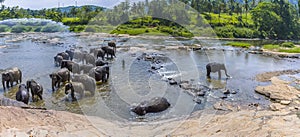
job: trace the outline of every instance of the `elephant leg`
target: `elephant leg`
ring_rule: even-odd
[[[37,94],[40,99],[43,100],[43,98],[41,94],[39,94],[41,93]]]
[[[211,78],[210,77],[210,71],[211,70],[207,69],[207,77]]]
[[[221,77],[221,69],[220,71],[219,69],[218,74],[219,80]]]
[[[54,87],[56,86],[56,82],[52,82],[52,91],[54,91]]]
[[[10,81],[10,84],[12,88],[13,86],[13,81]]]
[[[6,81],[6,87],[9,88],[10,82],[11,81]]]
[[[2,81],[3,88],[5,91],[5,81]]]
[[[35,101],[34,96],[35,95],[32,89],[31,88],[32,100],[33,101]]]

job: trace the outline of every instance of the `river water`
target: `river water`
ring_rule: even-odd
[[[69,33],[55,33],[51,34],[4,35],[0,39],[0,71],[12,67],[17,67],[21,69],[23,73],[23,83],[30,79],[34,79],[44,87],[44,100],[36,102],[30,101],[30,105],[46,107],[48,109],[52,109],[102,117],[106,119],[130,121],[144,121],[164,119],[188,115],[195,111],[202,109],[211,108],[214,103],[221,100],[218,92],[212,92],[207,95],[200,105],[194,102],[193,97],[177,86],[172,86],[167,83],[167,79],[171,77],[178,81],[189,81],[194,84],[210,86],[210,88],[223,90],[227,89],[238,92],[235,94],[230,94],[225,100],[241,104],[258,103],[266,107],[269,102],[263,96],[256,94],[254,90],[256,86],[270,84],[255,81],[255,75],[264,72],[299,68],[299,60],[288,59],[278,59],[258,54],[250,54],[239,49],[225,46],[222,45],[227,41],[210,40],[204,39],[192,40],[176,39],[169,37],[132,37],[124,39],[116,37],[98,35],[88,36],[79,36]],[[51,86],[51,81],[49,74],[59,69],[54,66],[53,58],[58,52],[62,52],[74,45],[88,51],[88,48],[98,46],[112,39],[119,41],[117,44],[118,48],[117,55],[117,59],[109,60],[111,67],[111,76],[108,83],[98,83],[96,93],[94,97],[88,97],[76,102],[71,102],[62,100],[65,96],[62,88],[52,93]],[[138,117],[130,111],[131,105],[156,96],[165,96],[172,106],[166,111],[155,114],[148,114],[144,117]],[[209,62],[213,61],[225,63],[229,74],[231,78],[227,79],[223,76],[219,81],[217,73],[211,74],[213,79],[207,79],[205,66]],[[149,72],[151,67],[149,62],[138,60],[143,53],[158,54],[164,56],[164,67],[155,73]],[[215,50],[201,50],[195,51],[177,48],[183,45],[200,44],[205,47],[213,48]],[[17,85],[6,91],[3,90],[1,85],[0,94],[9,98],[15,99],[15,94],[18,90]],[[57,38],[62,44],[41,43],[32,41],[37,38],[42,39],[46,39]]]

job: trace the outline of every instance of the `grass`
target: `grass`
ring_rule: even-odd
[[[266,44],[268,45],[264,45],[263,48],[263,49],[272,50],[276,50],[280,48],[280,46],[275,44]]]
[[[266,44],[268,45],[264,45],[263,48],[264,49],[277,52],[292,53],[300,53],[300,47],[292,47],[290,48],[274,44]]]
[[[248,48],[253,45],[249,44],[251,43],[239,42],[230,42],[225,45],[229,45],[235,47]]]

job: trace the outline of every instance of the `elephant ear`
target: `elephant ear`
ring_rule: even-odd
[[[53,74],[50,74],[49,77],[52,78],[53,76]]]
[[[8,73],[10,80],[14,79],[13,78],[13,73],[11,72]]]

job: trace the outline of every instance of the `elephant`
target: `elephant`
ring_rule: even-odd
[[[43,99],[42,95],[43,93],[43,89],[42,85],[38,84],[37,82],[32,79],[30,81],[29,79],[26,83],[27,89],[29,93],[29,88],[31,91],[32,99],[34,102],[34,96],[37,95],[42,101]]]
[[[74,59],[76,59],[80,62],[83,62],[84,60],[84,55],[86,54],[80,51],[74,51]]]
[[[96,83],[95,79],[85,74],[74,74],[72,80],[72,82],[78,82],[83,84],[84,86],[85,91],[89,91],[90,92],[92,96],[94,96],[96,88]]]
[[[111,58],[116,57],[115,54],[115,50],[113,48],[106,46],[105,46],[101,47],[101,48],[107,56],[107,58],[110,54]]]
[[[225,75],[228,77],[230,77],[227,73],[227,71],[225,65],[221,63],[211,62],[213,63],[208,63],[206,66],[207,73],[207,77],[210,78],[210,73],[213,72],[218,72],[218,75],[220,79],[221,77],[221,70],[224,70],[225,71]]]
[[[70,57],[68,53],[64,52],[60,52],[62,53],[58,53],[57,55],[62,56],[64,60],[69,60]]]
[[[84,74],[90,73],[89,72],[94,66],[90,64],[83,64],[81,65],[80,66],[80,71],[83,71]]]
[[[15,67],[13,68],[12,68],[5,70],[2,74],[2,83],[4,91],[7,86],[8,89],[9,87],[9,83],[11,87],[13,86],[13,82],[16,82],[18,84],[19,81],[21,84],[22,80],[22,72],[19,68]],[[6,87],[5,86],[6,83]]]
[[[66,68],[70,71],[74,73],[75,73],[79,74],[80,72],[80,65],[72,61],[68,60],[63,60],[61,64],[61,68]]]
[[[106,66],[98,66],[91,69],[89,73],[89,76],[95,78],[96,81],[100,81],[101,80],[103,82],[107,82],[107,81],[109,77],[109,72],[110,74],[109,70],[109,66],[105,65]]]
[[[170,104],[167,100],[166,98],[162,97],[155,97],[153,98],[148,101],[144,101],[142,102],[138,105],[132,108],[131,107],[131,111],[136,113],[138,115],[142,116],[148,113],[154,113],[163,111],[167,109],[170,105]]]
[[[60,66],[61,66],[61,65],[63,58],[62,56],[58,55],[57,54],[54,58],[54,62],[57,67]]]
[[[105,52],[101,49],[99,49],[96,56],[97,58],[99,57],[103,58],[101,59],[104,60],[105,54]]]
[[[93,55],[89,54],[85,54],[84,59],[86,63],[86,64],[90,64],[94,65],[95,63],[95,57]]]
[[[85,89],[83,84],[79,82],[69,82],[71,83],[67,83],[65,86],[65,94],[69,94],[69,90],[71,90],[71,95],[72,101],[77,101],[79,99],[84,97],[84,89]],[[75,97],[75,92],[79,94],[79,97]]]
[[[71,49],[64,51],[69,54],[69,57],[71,61],[73,60],[74,56],[74,49],[71,48]]]
[[[108,46],[113,48],[114,52],[116,52],[116,43],[114,41],[110,41],[109,43],[108,41]]]
[[[53,73],[49,75],[52,80],[52,91],[54,91],[54,90],[55,85],[58,89],[60,87],[60,83],[62,82],[66,82],[66,81],[70,82],[70,72],[67,68],[63,68],[59,70],[55,72],[53,72]]]
[[[96,66],[101,66],[108,65],[108,62],[104,61],[101,59],[97,59],[95,63]]]
[[[20,86],[19,84],[19,88],[16,94],[16,100],[22,102],[26,104],[28,104],[29,100],[29,93],[25,84],[21,84]]]

